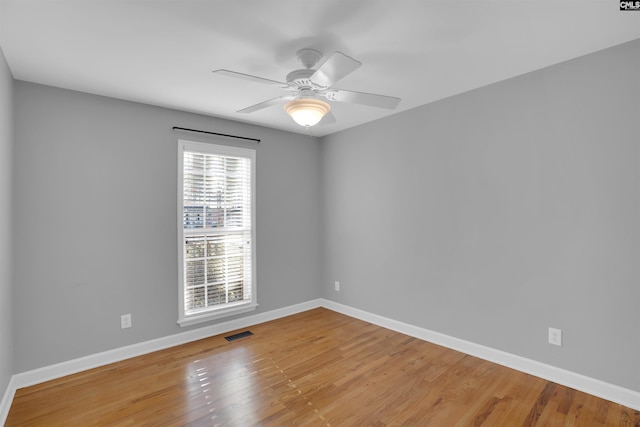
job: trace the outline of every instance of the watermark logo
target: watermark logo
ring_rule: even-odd
[[[623,11],[640,11],[640,1],[636,1],[620,0],[620,10]]]

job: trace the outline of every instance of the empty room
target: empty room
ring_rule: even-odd
[[[474,1],[416,0],[0,0],[0,426],[640,426],[640,2],[619,0],[478,0]]]

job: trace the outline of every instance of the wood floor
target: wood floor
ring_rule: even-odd
[[[516,371],[370,324],[324,309],[310,311],[248,328],[254,335],[232,342],[218,336],[102,367],[17,391],[6,425],[15,426],[318,426],[640,426],[640,412]]]

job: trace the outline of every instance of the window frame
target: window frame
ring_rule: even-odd
[[[178,189],[177,193],[178,255],[178,277],[179,281],[178,292],[179,311],[177,323],[182,327],[209,321],[247,312],[254,311],[257,307],[256,248],[256,194],[255,190],[256,150],[247,148],[192,141],[180,139],[178,143]],[[250,213],[251,217],[250,226],[251,245],[250,249],[251,263],[251,296],[250,300],[222,304],[220,307],[214,307],[191,314],[187,314],[185,308],[185,237],[183,221],[184,197],[183,191],[184,185],[184,151],[220,156],[248,158],[250,162],[250,196],[251,200]]]

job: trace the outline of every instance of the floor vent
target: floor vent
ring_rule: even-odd
[[[249,331],[246,331],[225,337],[226,340],[230,342],[233,341],[238,340],[238,339],[253,335],[253,333]]]

